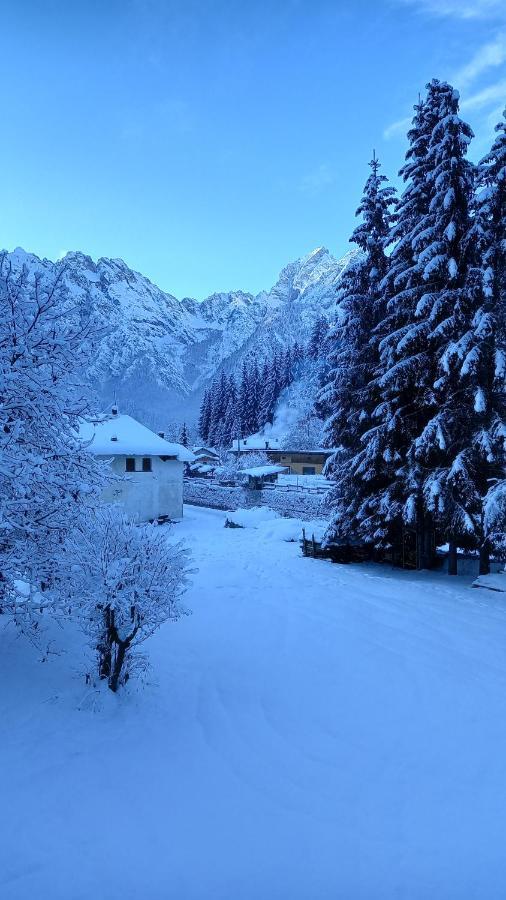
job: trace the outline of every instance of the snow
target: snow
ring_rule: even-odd
[[[288,466],[272,465],[263,465],[241,470],[241,474],[253,477],[261,477],[271,475],[279,474],[287,472]]]
[[[199,570],[186,600],[194,614],[158,632],[146,646],[153,666],[148,686],[119,696],[89,691],[83,684],[81,659],[67,653],[40,664],[33,650],[8,630],[0,631],[2,818],[5,824],[0,845],[0,895],[3,900],[86,900],[108,896],[108,900],[205,900],[283,900],[475,898],[503,898],[506,864],[504,851],[506,768],[506,609],[500,593],[471,590],[471,579],[397,571],[375,565],[341,566],[301,557],[298,544],[268,541],[257,529],[224,529],[223,513],[189,507],[173,538],[189,541]]]
[[[167,441],[128,415],[121,414],[107,416],[93,422],[82,422],[79,431],[80,439],[86,442],[91,442],[88,449],[95,455],[106,456],[126,455],[165,456],[175,457],[184,462],[193,462],[195,457],[192,452],[179,444]]]
[[[256,528],[263,523],[282,518],[279,513],[267,507],[262,507],[244,508],[240,508],[233,511],[226,511],[225,518],[244,528]]]
[[[506,572],[499,572],[497,573],[492,573],[488,575],[480,575],[475,581],[473,587],[479,587],[486,588],[490,590],[506,593]]]
[[[321,541],[328,525],[327,521],[322,519],[306,520],[299,518],[284,518],[276,511],[268,507],[253,507],[226,512],[225,518],[243,528],[251,528],[258,529],[260,540],[299,542],[304,528],[308,537],[314,535],[316,541]]]

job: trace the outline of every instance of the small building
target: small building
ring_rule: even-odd
[[[117,407],[113,407],[111,413],[90,422],[83,422],[80,427],[80,438],[88,444],[88,450],[100,459],[110,460],[113,474],[120,477],[105,489],[104,499],[122,506],[128,515],[141,521],[151,521],[162,518],[177,519],[183,516],[183,474],[184,464],[194,461],[193,453],[180,444],[169,442],[128,415],[120,415]]]
[[[220,458],[218,452],[212,448],[206,447],[200,445],[192,447],[192,452],[195,459],[195,463],[200,464],[213,465],[215,466],[220,464]]]
[[[191,449],[195,460],[188,469],[187,473],[191,476],[211,478],[220,467],[221,463],[219,455],[213,448],[209,448],[202,446],[196,446]]]
[[[310,476],[321,474],[326,461],[331,454],[331,450],[320,448],[312,450],[298,450],[282,449],[280,440],[276,438],[263,437],[259,434],[248,437],[234,440],[231,450],[235,455],[250,454],[261,452],[265,453],[271,462],[284,467],[289,474]]]

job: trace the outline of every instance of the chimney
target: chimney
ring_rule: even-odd
[[[111,408],[111,413],[114,417],[118,416],[118,407],[115,403]]]
[[[165,433],[164,431],[160,431],[159,430],[158,435],[160,438],[165,439]]]

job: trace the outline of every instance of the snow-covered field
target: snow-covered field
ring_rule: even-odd
[[[31,649],[0,631],[0,822],[0,897],[4,900],[375,900],[503,898],[506,882],[506,610],[502,594],[470,589],[470,580],[408,573],[370,566],[337,566],[300,557],[299,547],[252,528],[224,529],[225,513],[187,507],[185,520],[174,531],[191,543],[199,570],[187,600],[195,614],[161,631],[146,646],[152,662],[151,682],[142,692],[86,694],[80,660],[67,653],[40,665]]]

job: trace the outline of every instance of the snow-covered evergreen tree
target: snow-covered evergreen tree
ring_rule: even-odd
[[[180,431],[179,438],[179,443],[186,448],[188,448],[190,441],[188,429],[184,421]]]
[[[424,505],[453,547],[458,540],[462,544],[475,540],[479,502],[473,477],[465,462],[475,401],[462,369],[460,342],[467,331],[476,311],[475,292],[469,290],[471,206],[473,199],[474,174],[472,164],[465,158],[472,135],[470,127],[458,117],[459,95],[450,85],[433,80],[428,86],[427,106],[436,112],[437,120],[431,134],[427,151],[427,187],[429,195],[428,211],[413,242],[419,275],[423,278],[425,289],[418,302],[415,313],[417,331],[421,337],[424,393],[418,400],[418,420],[421,427],[408,452],[408,460],[415,467],[422,466]]]
[[[200,409],[198,423],[198,430],[200,437],[203,441],[208,441],[211,416],[211,394],[209,389],[206,389],[204,393]]]
[[[309,341],[307,351],[310,358],[314,360],[318,359],[324,354],[325,344],[329,327],[326,318],[323,316],[319,316],[316,320],[313,327]]]
[[[276,405],[280,391],[280,379],[279,358],[277,353],[268,366],[264,370],[263,374],[262,393],[259,411],[259,424],[262,428],[268,423],[272,424]]]
[[[350,238],[363,252],[350,263],[343,276],[338,294],[341,317],[328,338],[331,348],[329,377],[321,392],[320,403],[332,411],[326,424],[326,444],[335,450],[327,464],[326,471],[336,482],[334,494],[334,515],[329,531],[329,537],[347,538],[359,534],[367,540],[372,540],[369,524],[369,501],[383,475],[383,464],[377,440],[374,434],[372,414],[377,404],[377,391],[373,383],[377,375],[379,358],[377,329],[384,317],[384,297],[380,286],[388,265],[385,252],[391,221],[391,207],[394,201],[394,190],[386,185],[387,178],[379,173],[379,162],[375,155],[370,164],[372,171],[366,183],[362,200],[357,212],[363,219]]]
[[[466,288],[476,307],[468,327],[451,348],[451,355],[460,366],[460,375],[468,405],[473,401],[474,412],[469,421],[467,444],[459,455],[459,468],[465,471],[467,482],[471,481],[474,500],[470,511],[481,557],[481,574],[489,570],[488,554],[496,543],[495,536],[498,530],[498,485],[505,479],[506,441],[506,122],[504,118],[496,127],[497,136],[490,151],[479,164],[477,174],[478,192],[474,222],[470,237],[472,262]],[[486,508],[489,502],[494,505],[494,516],[490,516]],[[487,527],[492,518],[494,523],[492,536]],[[506,532],[506,515],[501,526]]]
[[[373,414],[376,425],[376,439],[385,464],[384,481],[371,502],[371,528],[379,538],[377,546],[399,546],[403,539],[404,524],[417,532],[418,558],[422,566],[429,565],[432,551],[431,522],[423,504],[423,470],[416,461],[408,460],[408,452],[423,423],[424,408],[430,393],[425,328],[415,317],[419,301],[425,292],[423,273],[419,270],[414,245],[425,224],[429,209],[428,175],[430,167],[428,149],[433,129],[439,119],[437,105],[429,98],[418,102],[411,128],[408,133],[409,145],[404,166],[399,173],[407,184],[397,203],[395,219],[389,238],[393,246],[386,274],[381,286],[386,298],[385,317],[381,328],[379,379],[379,402]]]
[[[224,420],[227,408],[229,389],[228,379],[226,374],[223,370],[219,376],[213,383],[211,387],[210,414],[210,422],[208,434],[208,441],[214,446],[224,446]]]

